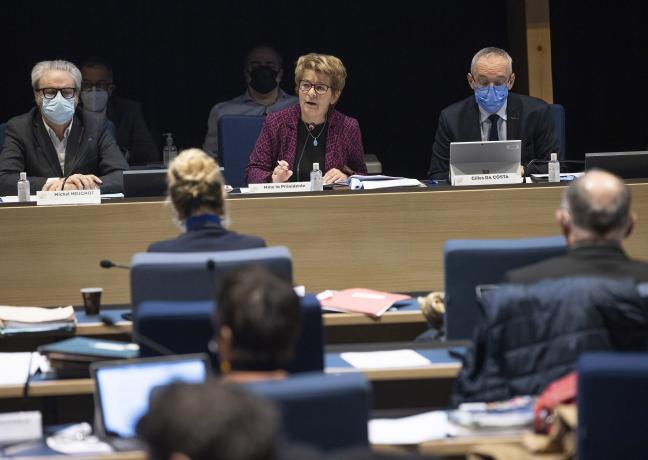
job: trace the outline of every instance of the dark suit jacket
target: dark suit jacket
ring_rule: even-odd
[[[103,115],[80,110],[74,115],[74,119],[67,143],[64,171],[61,169],[56,151],[44,125],[41,114],[37,108],[33,108],[27,113],[13,118],[7,123],[5,144],[0,154],[0,195],[15,195],[19,173],[25,171],[30,182],[31,193],[40,192],[48,177],[63,177],[74,173],[98,175],[104,183],[100,187],[102,193],[123,193],[122,173],[128,166],[106,124],[106,120]]]
[[[161,152],[154,141],[143,117],[140,103],[127,99],[113,96],[109,99],[106,110],[107,117],[115,124],[116,131],[115,135],[118,145],[126,155],[127,160],[130,165],[153,163],[161,161]]]
[[[149,252],[191,252],[214,251],[222,251],[246,249],[265,247],[266,245],[265,241],[259,237],[244,235],[227,230],[219,224],[212,222],[203,222],[192,227],[192,229],[180,235],[176,239],[157,242],[150,245],[148,249]]]
[[[521,283],[533,283],[544,279],[571,276],[601,276],[613,278],[631,278],[641,282],[648,281],[648,263],[628,258],[621,246],[617,243],[610,242],[578,246],[570,249],[566,255],[549,259],[532,265],[509,271],[505,276],[506,282]]]
[[[548,104],[539,99],[509,92],[507,103],[507,139],[512,140],[520,139],[522,143],[521,161],[523,166],[533,159],[550,159],[550,153],[559,153],[559,143],[554,123],[551,117]],[[451,142],[460,142],[481,141],[480,120],[480,114],[478,106],[473,95],[446,108],[441,112],[436,133],[428,176],[432,179],[439,180],[448,180],[449,170],[449,150]],[[542,170],[542,168],[531,168],[531,172]]]

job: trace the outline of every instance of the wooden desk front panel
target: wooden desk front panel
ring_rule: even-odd
[[[443,288],[443,244],[449,238],[510,238],[555,235],[558,229],[553,217],[563,186],[437,190],[414,192],[377,193],[343,193],[298,196],[246,197],[228,200],[233,230],[262,236],[271,245],[287,245],[293,254],[295,282],[306,286],[307,291],[318,291],[328,288],[365,287],[393,291],[424,291]],[[0,240],[2,259],[0,266],[0,304],[41,305],[80,303],[79,288],[90,286],[103,286],[105,303],[128,303],[130,299],[129,275],[127,270],[99,268],[99,260],[106,258],[127,264],[135,252],[144,251],[150,242],[174,237],[180,232],[170,221],[171,210],[160,202],[116,202],[93,206],[50,207],[14,206],[0,208]],[[648,259],[648,226],[640,221],[635,233],[627,242],[626,249],[634,257]],[[631,184],[634,196],[634,208],[640,216],[648,216],[648,184]]]

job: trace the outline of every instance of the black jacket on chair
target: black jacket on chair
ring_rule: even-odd
[[[464,365],[455,384],[453,399],[455,403],[467,401],[487,401],[504,400],[519,395],[536,395],[541,393],[549,383],[574,370],[577,359],[582,352],[598,350],[648,350],[648,306],[637,290],[636,282],[630,279],[614,280],[605,278],[576,277],[542,281],[531,285],[503,285],[484,294],[480,302],[485,318],[483,324],[477,327],[473,344],[464,358]]]
[[[53,144],[45,127],[40,111],[33,107],[28,113],[13,118],[7,123],[5,143],[0,154],[0,195],[15,195],[20,172],[26,172],[29,180],[32,195],[42,189],[47,179],[51,177],[62,177],[77,173],[97,175],[103,182],[100,188],[102,193],[123,193],[123,171],[129,168],[106,124],[105,116],[82,110],[76,111],[67,142],[65,160],[65,171],[61,170],[60,163]]]
[[[551,115],[549,105],[539,99],[514,93],[509,93],[507,101],[507,139],[512,140],[520,139],[522,143],[521,162],[523,166],[535,159],[549,160],[551,153],[559,153],[559,142]],[[474,95],[449,106],[442,111],[439,118],[428,175],[431,179],[440,180],[448,180],[449,172],[449,151],[451,142],[477,142],[482,140],[480,126],[480,112],[474,96]],[[532,168],[530,172],[539,171],[544,168]]]

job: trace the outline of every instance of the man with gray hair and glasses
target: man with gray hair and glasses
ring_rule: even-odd
[[[451,142],[522,140],[521,160],[523,167],[534,159],[549,160],[551,153],[559,153],[559,144],[548,104],[539,99],[510,92],[515,82],[511,57],[505,50],[493,47],[487,47],[476,53],[472,60],[470,70],[467,76],[467,81],[474,94],[444,109],[439,117],[428,175],[432,180],[449,180],[449,150]],[[546,165],[538,168],[530,168],[530,173],[546,171]]]
[[[81,85],[81,73],[75,65],[65,60],[40,61],[32,69],[31,78],[36,106],[27,113],[13,118],[7,123],[5,144],[0,154],[0,195],[15,195],[20,172],[27,172],[32,194],[38,191],[95,189],[99,187],[103,193],[123,193],[122,173],[128,166],[106,124],[105,115],[77,110]]]
[[[615,278],[632,278],[641,282],[648,281],[648,263],[628,258],[622,247],[622,241],[630,235],[636,222],[636,214],[630,210],[631,194],[627,185],[619,177],[602,170],[591,170],[575,181],[565,190],[560,208],[556,210],[556,218],[567,241],[568,253],[564,256],[556,257],[525,267],[508,272],[505,277],[507,281],[518,283],[532,283],[543,279],[570,276],[601,276]]]

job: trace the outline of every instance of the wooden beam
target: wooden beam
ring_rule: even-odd
[[[525,0],[526,23],[527,35],[527,51],[528,73],[529,95],[540,98],[549,103],[553,103],[552,63],[551,60],[551,35],[549,9],[549,0]]]

